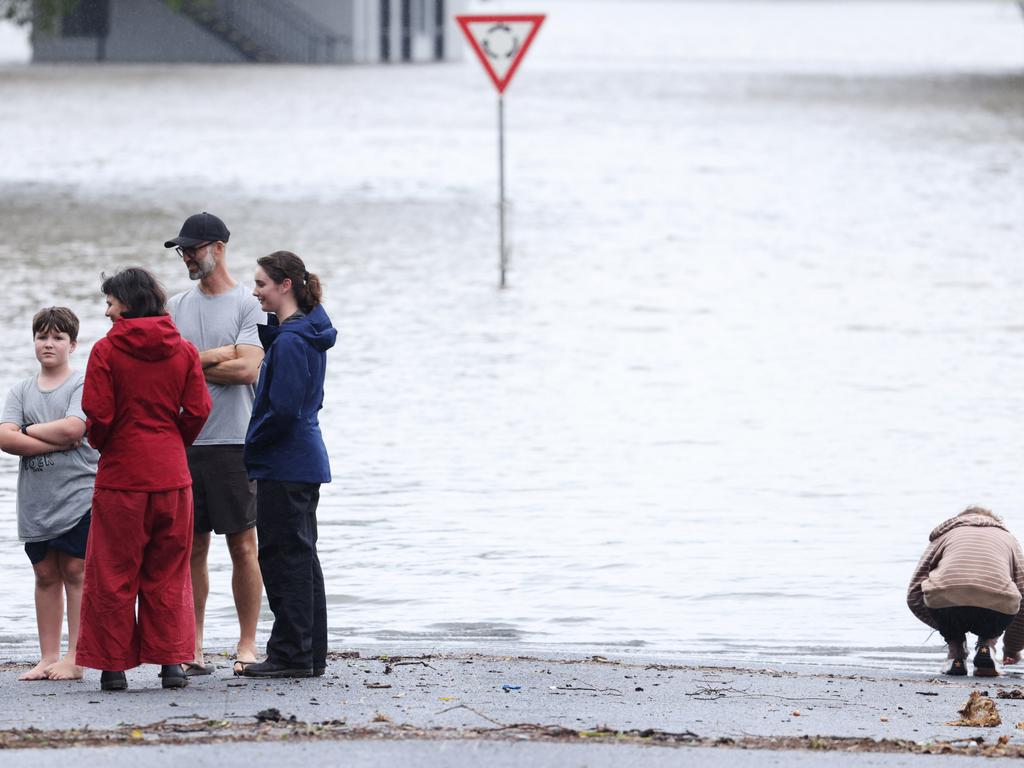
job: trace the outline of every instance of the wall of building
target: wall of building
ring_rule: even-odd
[[[48,62],[96,60],[97,49],[105,46],[105,58],[111,61],[134,62],[167,62],[186,61],[202,63],[232,63],[246,60],[240,53],[200,27],[187,18],[176,13],[160,0],[110,0],[111,6],[109,34],[104,46],[94,38],[61,38],[59,23],[55,34],[40,31],[33,34],[33,62]]]
[[[303,11],[325,30],[339,39],[337,50],[339,63],[347,63],[360,60],[354,53],[355,34],[354,15],[355,7],[360,4],[359,0],[352,1],[336,0],[291,0],[291,4]]]
[[[95,61],[100,60],[103,55],[101,41],[95,38],[61,38],[46,33],[34,32],[32,36],[32,62],[50,62]]]
[[[357,0],[366,13],[364,38],[369,42],[366,61],[379,61],[404,62],[403,49],[405,33],[403,29],[403,0]],[[408,44],[410,60],[416,62],[435,61],[436,12],[438,0],[408,0],[409,39]],[[443,61],[459,60],[464,52],[461,33],[453,16],[465,9],[465,0],[443,0],[444,26]],[[390,24],[387,56],[382,49],[382,6],[386,4],[389,10]]]
[[[379,17],[374,4],[363,1],[353,2],[353,60],[362,63],[379,62],[379,52],[377,41],[379,34]]]
[[[128,62],[163,62],[238,63],[247,60],[241,53],[187,17],[173,11],[161,0],[110,0],[110,30],[105,41],[84,37],[61,37],[59,27],[56,33],[36,32],[33,36],[33,61],[44,62],[106,60]],[[339,38],[336,53],[338,63],[376,63],[384,61],[399,63],[403,61],[403,0],[290,0],[326,31]],[[411,61],[428,62],[435,60],[436,12],[438,0],[408,0],[409,22],[408,47]],[[454,15],[465,10],[465,0],[444,0],[444,61],[461,59],[464,45]],[[389,56],[384,58],[381,32],[382,6],[386,2],[391,19],[388,39]]]

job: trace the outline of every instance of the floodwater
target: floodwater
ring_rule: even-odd
[[[1012,2],[602,2],[527,0],[477,5],[482,10],[547,11],[548,19],[506,96],[512,287],[497,291],[496,95],[473,58],[453,65],[332,68],[233,66],[1,66],[0,74],[0,248],[7,298],[0,342],[0,381],[11,383],[34,369],[28,319],[40,305],[69,304],[83,319],[79,366],[105,325],[99,273],[136,263],[155,270],[173,292],[187,287],[186,270],[161,245],[194,210],[218,212],[231,227],[230,261],[237,278],[249,282],[256,257],[281,247],[297,251],[324,280],[327,306],[338,328],[322,418],[335,478],[321,498],[321,541],[333,646],[535,649],[644,654],[696,660],[813,661],[929,669],[939,662],[938,641],[903,605],[905,584],[934,524],[973,503],[990,506],[1024,537],[1024,317],[1024,20]],[[29,658],[35,643],[31,570],[14,534],[15,460],[0,458],[0,645],[4,657]],[[226,647],[236,639],[226,550],[215,541],[207,636],[210,646]]]

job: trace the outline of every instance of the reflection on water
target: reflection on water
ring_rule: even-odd
[[[323,420],[336,481],[322,494],[320,531],[333,645],[483,643],[774,661],[850,660],[916,668],[934,665],[936,640],[903,607],[903,589],[932,525],[971,502],[990,505],[1024,536],[1018,420],[1024,391],[1024,325],[1020,320],[1024,120],[1019,21],[1008,3],[558,3],[508,96],[513,288],[496,292],[494,95],[476,65],[332,69],[293,67],[53,67],[0,69],[0,129],[6,152],[0,171],[0,253],[9,290],[0,351],[0,381],[12,382],[33,370],[28,322],[38,306],[66,302],[83,316],[79,365],[106,327],[98,274],[134,262],[155,270],[173,291],[187,287],[186,271],[161,245],[189,212],[209,208],[228,221],[232,269],[248,282],[256,257],[279,248],[295,249],[324,280],[327,306],[341,334],[331,357]],[[28,657],[34,644],[31,570],[14,537],[15,461],[0,460],[0,590],[6,654]],[[213,646],[229,646],[235,633],[226,548],[215,541],[207,637]],[[622,45],[596,45],[613,29]]]

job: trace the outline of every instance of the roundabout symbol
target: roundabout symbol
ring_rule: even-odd
[[[544,14],[531,15],[459,15],[456,19],[469,43],[500,93],[507,87],[544,20]]]
[[[508,25],[503,23],[498,23],[489,29],[485,34],[481,42],[481,46],[488,57],[493,60],[515,58],[520,46],[520,40]]]

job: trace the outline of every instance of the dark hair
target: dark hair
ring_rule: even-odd
[[[60,333],[67,333],[71,342],[76,342],[79,329],[79,320],[70,308],[54,306],[42,309],[33,316],[32,327],[33,336],[45,332],[56,331]]]
[[[112,296],[125,305],[126,309],[122,314],[123,318],[134,318],[167,315],[165,308],[167,297],[165,291],[152,273],[140,267],[129,267],[121,270],[110,276],[102,275],[101,294]]]
[[[309,312],[317,305],[321,303],[322,295],[322,287],[318,276],[307,271],[301,258],[292,252],[284,251],[277,251],[257,260],[258,265],[262,268],[274,283],[280,284],[287,278],[291,280],[293,292],[298,306],[304,312]]]

